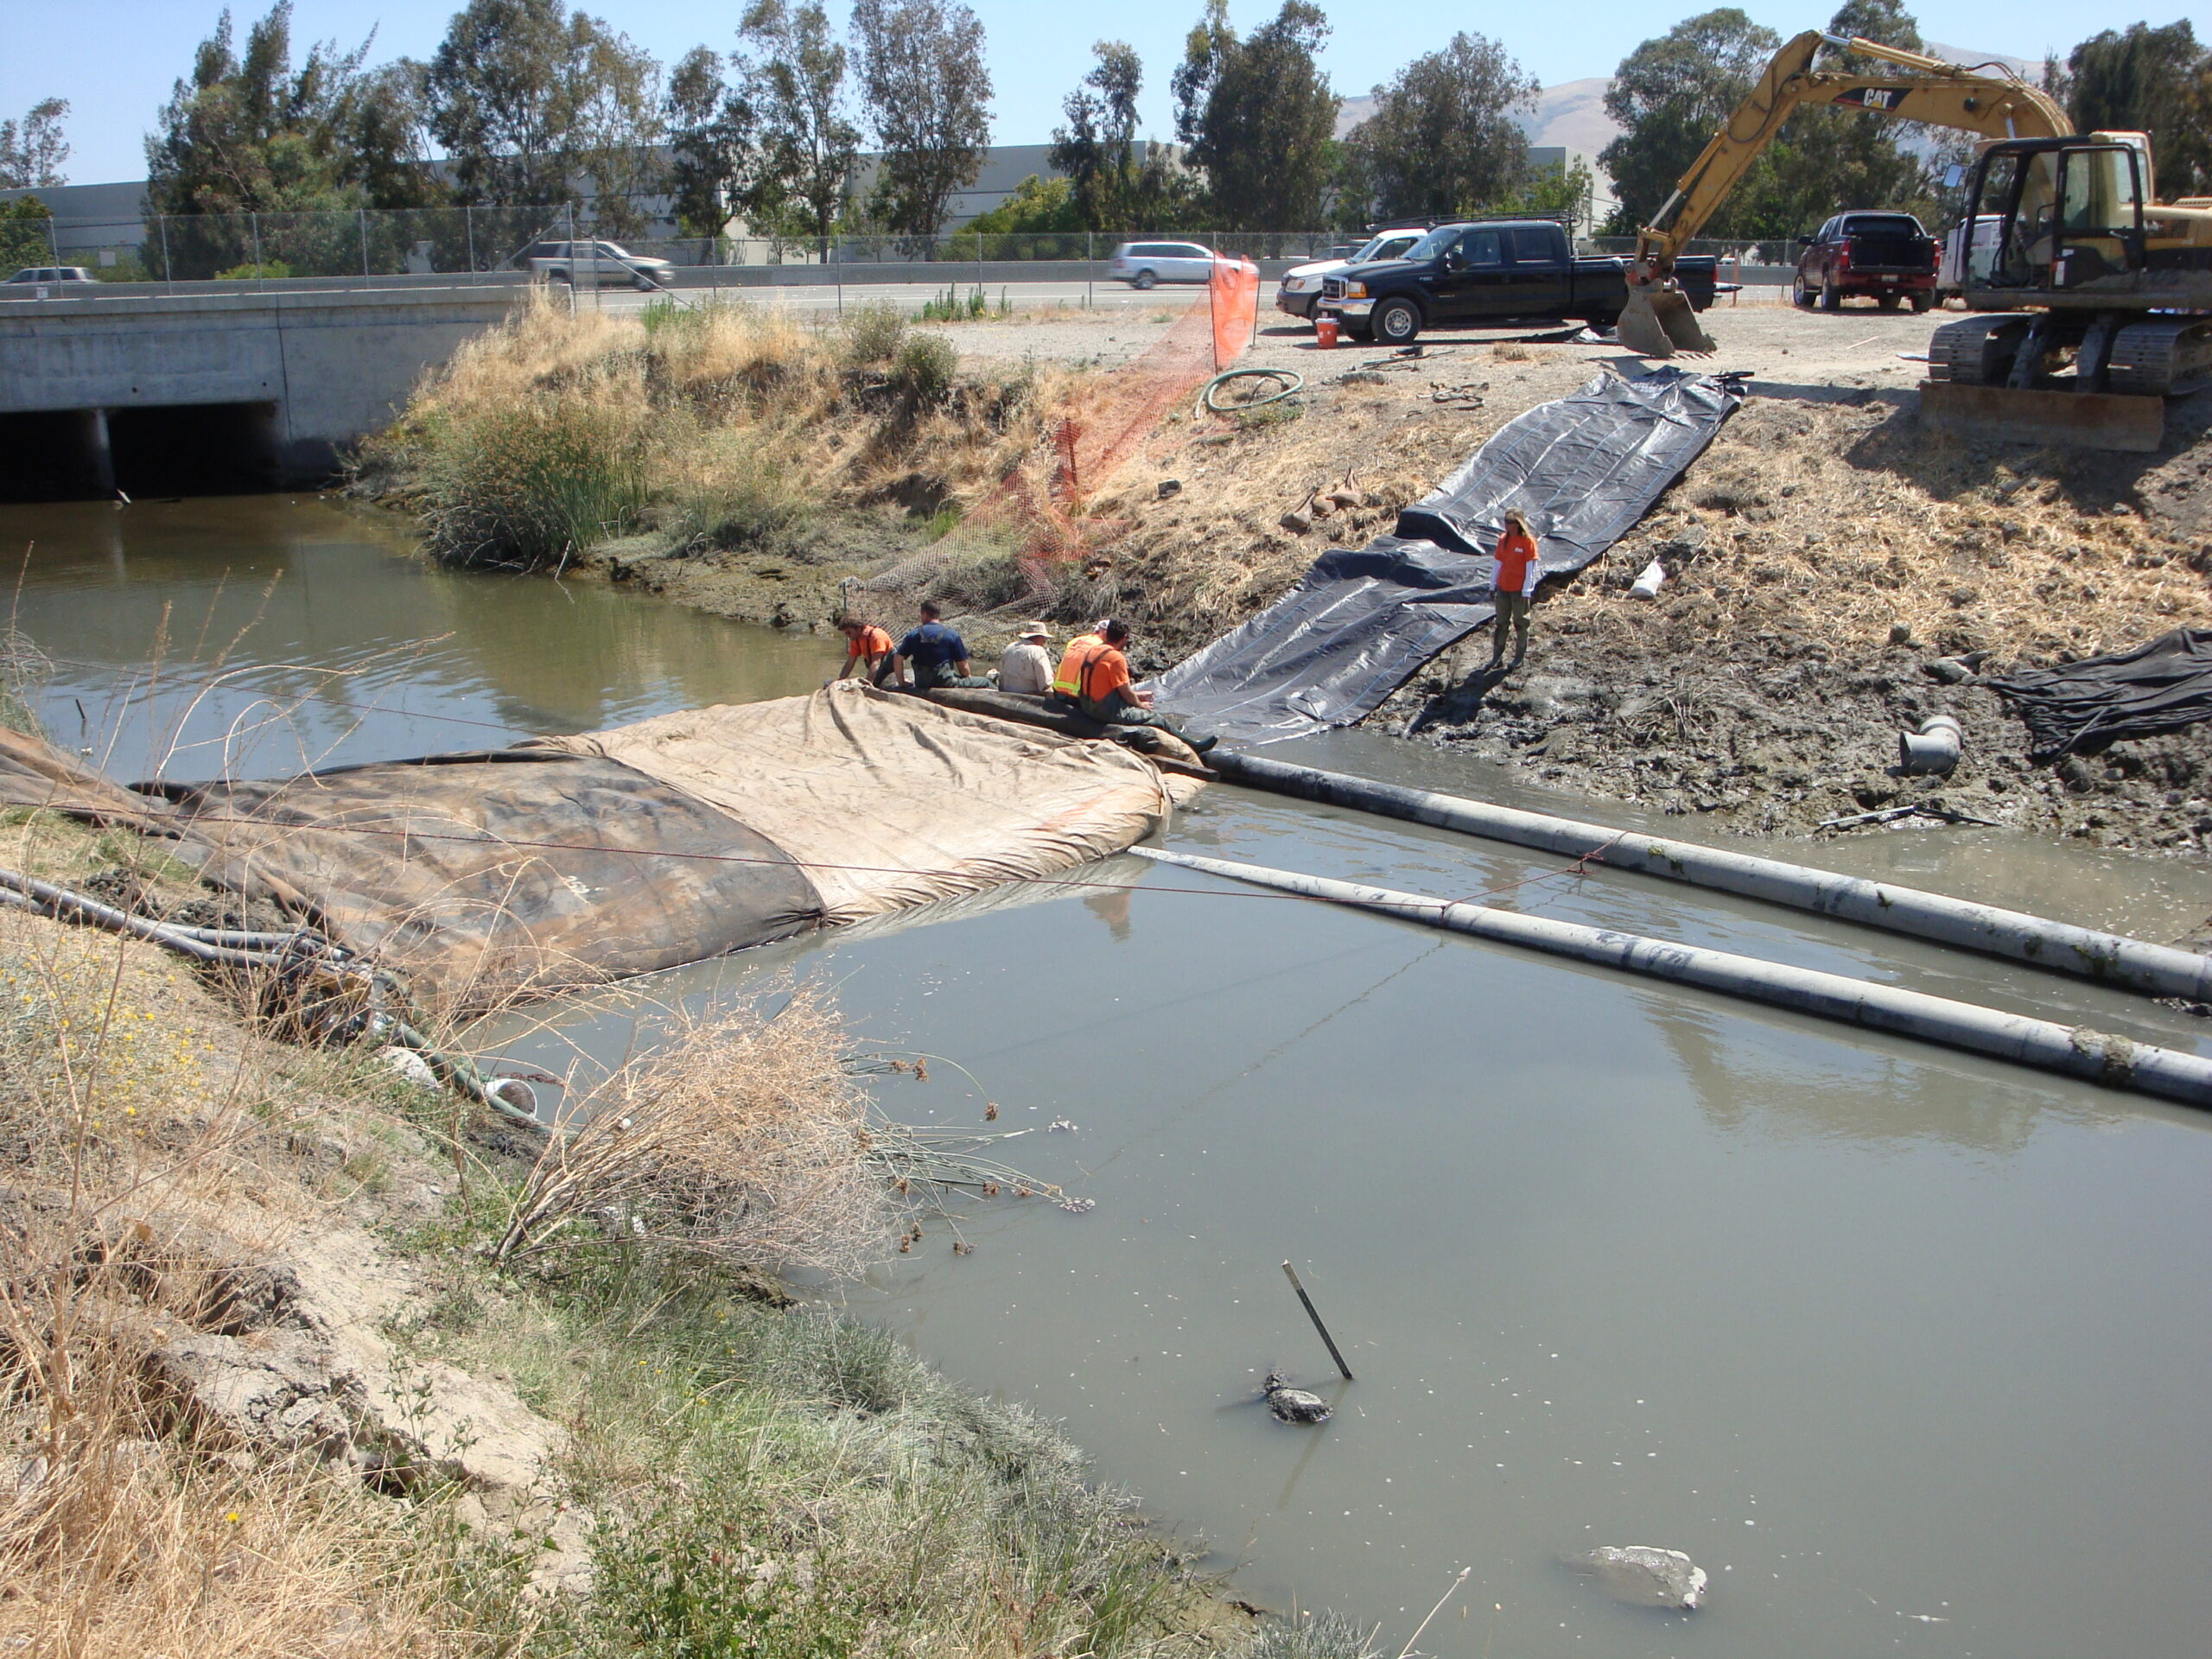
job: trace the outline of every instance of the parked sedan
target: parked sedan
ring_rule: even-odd
[[[1108,265],[1108,276],[1141,290],[1149,289],[1160,283],[1207,283],[1211,278],[1217,254],[1201,245],[1179,242],[1126,243],[1116,249]]]
[[[1276,302],[1277,308],[1294,316],[1312,319],[1321,295],[1324,278],[1351,265],[1398,259],[1427,233],[1427,226],[1387,229],[1347,257],[1309,263],[1293,267],[1280,282]]]

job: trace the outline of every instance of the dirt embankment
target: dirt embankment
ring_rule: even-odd
[[[615,1071],[610,1111],[558,1145],[405,1077],[368,1043],[316,1049],[279,1039],[282,985],[200,977],[150,944],[0,909],[0,1647],[106,1659],[361,1659],[755,1650],[882,1653],[1062,1651],[1179,1659],[1243,1650],[1264,1629],[1188,1571],[1189,1553],[1142,1528],[1127,1496],[1090,1486],[1078,1451],[1023,1408],[962,1392],[881,1332],[795,1306],[756,1266],[861,1260],[920,1241],[880,1162],[897,1126],[856,1128],[861,1104],[835,1014],[803,989],[769,1022],[741,1010],[669,1031],[655,1057]],[[264,923],[138,840],[15,809],[0,829],[0,861],[138,910],[227,927]]]
[[[1942,441],[1918,429],[1914,353],[1942,318],[1750,308],[1716,315],[1721,366],[1750,369],[1752,395],[1710,451],[1624,543],[1577,578],[1543,589],[1529,659],[1493,677],[1487,628],[1419,675],[1370,723],[1523,768],[1535,779],[1761,831],[1802,834],[1834,817],[1923,802],[1980,819],[2115,846],[2201,855],[2212,850],[2212,725],[2039,765],[2030,758],[2026,728],[1982,682],[2000,674],[2133,647],[2175,627],[2212,626],[2212,395],[2173,405],[2163,454],[2135,456]],[[1071,615],[1115,610],[1136,620],[1151,665],[1162,665],[1271,601],[1325,545],[1359,544],[1516,413],[1625,363],[1605,346],[1438,334],[1420,360],[1311,350],[1296,334],[1265,334],[1253,361],[1297,367],[1309,380],[1296,419],[1171,423],[1091,508],[1124,520],[1106,550],[1112,563]],[[1897,733],[1942,712],[1966,728],[1965,758],[1948,779],[1907,778],[1897,768]],[[1281,518],[1350,474],[1370,504],[1294,531]],[[1634,575],[1656,556],[1670,574],[1655,602],[1629,597]]]
[[[2122,846],[2207,851],[2212,824],[2201,805],[2212,746],[2204,728],[2037,766],[2023,727],[1980,683],[1998,674],[2137,645],[2173,627],[2212,624],[2212,397],[2173,405],[2165,452],[2145,458],[1943,441],[1919,431],[1914,385],[1938,314],[1810,314],[1751,303],[1713,313],[1719,367],[1746,372],[1752,395],[1705,459],[1605,560],[1541,594],[1530,660],[1489,677],[1487,630],[1414,678],[1374,722],[1526,768],[1541,780],[1770,831],[1803,832],[1832,817],[1937,798],[1965,815]],[[585,566],[717,614],[817,627],[847,606],[898,630],[922,596],[938,598],[988,662],[1028,614],[1075,626],[1110,613],[1132,622],[1139,668],[1156,671],[1272,602],[1326,546],[1363,543],[1522,410],[1568,393],[1597,372],[1640,371],[1610,346],[1525,334],[1434,334],[1414,359],[1370,347],[1317,351],[1310,331],[1268,316],[1244,363],[1303,375],[1295,399],[1226,418],[1156,391],[1180,311],[1137,318],[988,321],[940,330],[960,353],[958,374],[924,397],[899,375],[912,339],[894,319],[809,333],[776,317],[730,309],[676,324],[598,320],[580,333],[536,317],[463,356],[381,448],[370,480],[417,506],[516,493],[511,410],[619,408],[637,439],[640,486],[619,535],[590,540]],[[1966,759],[1948,779],[1906,779],[1895,768],[1897,732],[1942,711],[1966,727]],[[1061,442],[1128,423],[1132,408],[1147,412],[1107,467],[1062,470]],[[1656,556],[1670,577],[1654,603],[1626,596],[1635,573]]]

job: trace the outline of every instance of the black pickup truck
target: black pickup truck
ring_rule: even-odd
[[[1489,325],[1519,320],[1580,320],[1603,328],[1613,326],[1626,299],[1623,260],[1606,257],[1577,257],[1560,224],[1546,219],[1489,219],[1442,224],[1398,259],[1345,269],[1325,277],[1316,314],[1338,317],[1344,333],[1395,346],[1412,341],[1424,327],[1453,325]],[[1683,257],[1676,260],[1675,274],[1695,309],[1708,308],[1715,295],[1716,263],[1712,257]]]

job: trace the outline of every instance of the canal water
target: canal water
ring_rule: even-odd
[[[1421,1645],[1448,1656],[2201,1654],[2212,1624],[2212,1419],[2198,1398],[2212,1365],[2212,1118],[1906,1042],[1122,860],[1084,874],[1097,885],[1015,893],[658,976],[633,1001],[575,1008],[509,1052],[587,1076],[667,1005],[736,995],[784,970],[831,979],[865,1046],[957,1060],[881,1086],[889,1115],[933,1127],[1015,1131],[996,1154],[1096,1205],[1077,1214],[1036,1198],[954,1208],[965,1256],[947,1224],[836,1299],[898,1330],[957,1377],[1056,1415],[1150,1514],[1205,1542],[1247,1599],[1377,1620],[1393,1654],[1463,1567],[1471,1572]],[[315,501],[0,511],[0,547],[39,538],[18,588],[16,625],[57,661],[41,714],[129,772],[257,772],[477,745],[815,684],[836,663],[831,639],[780,638],[594,588],[433,571],[378,523]],[[2206,1023],[2084,984],[1624,875],[1565,876],[1555,859],[1220,787],[1181,814],[1167,844],[1723,946],[2209,1050]],[[1872,833],[1796,855],[2166,939],[2212,912],[2212,872],[1959,829]],[[1634,815],[1381,739],[1350,733],[1298,747],[1298,759],[1619,823]],[[1712,1575],[1710,1605],[1691,1618],[1612,1605],[1561,1558],[1607,1542],[1682,1548]],[[1284,1427],[1255,1402],[1271,1365],[1339,1403],[1324,1430]],[[1294,1259],[1358,1376],[1339,1383],[1280,1272]]]

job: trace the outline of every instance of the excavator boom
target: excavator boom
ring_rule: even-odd
[[[1804,105],[1838,106],[1958,130],[1992,138],[2065,136],[2073,130],[2064,111],[2045,94],[2010,76],[1984,75],[1936,59],[1854,37],[1847,39],[1809,30],[1787,42],[1770,63],[1758,84],[1685,173],[1650,223],[1638,231],[1637,252],[1625,274],[1629,295],[1617,329],[1623,345],[1645,356],[1669,357],[1679,351],[1709,353],[1714,348],[1671,275],[1675,256],[1703,227],[1793,114]],[[1812,67],[1824,43],[1912,71],[1905,75],[1876,76]]]
[[[2011,77],[1980,74],[1936,59],[1857,38],[1845,39],[1808,30],[1787,43],[1770,62],[1759,82],[1679,181],[1674,193],[1638,236],[1638,258],[1669,264],[1703,227],[1794,113],[1803,105],[1832,105],[1973,133],[1988,138],[2064,137],[2075,130],[2065,113],[2048,95]],[[1813,59],[1824,43],[1916,71],[1907,75],[1879,76],[1812,68]]]

